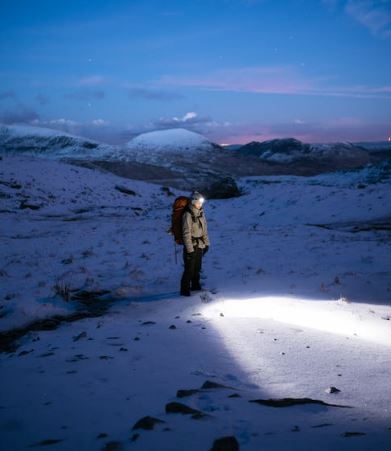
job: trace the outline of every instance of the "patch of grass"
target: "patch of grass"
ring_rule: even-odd
[[[59,279],[58,278],[52,288],[55,294],[59,296],[68,302],[70,300],[71,294],[70,284],[63,281]]]

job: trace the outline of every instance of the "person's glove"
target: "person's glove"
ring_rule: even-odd
[[[204,255],[208,252],[209,248],[209,247],[207,244],[203,250],[203,255]]]

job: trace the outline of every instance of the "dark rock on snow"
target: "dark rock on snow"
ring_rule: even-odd
[[[205,383],[201,386],[201,389],[207,389],[224,388],[232,388],[221,384],[219,384],[219,383],[207,380],[207,381],[203,382]]]
[[[333,386],[331,386],[324,391],[327,393],[339,393],[340,391],[339,389]]]
[[[317,404],[327,406],[339,407],[344,408],[351,408],[350,406],[330,404],[325,402],[321,400],[317,400],[309,398],[283,398],[281,399],[263,399],[251,400],[248,402],[274,407],[287,407],[296,405],[311,404]]]
[[[130,189],[119,185],[115,185],[115,189],[123,193],[129,195],[133,195],[134,197],[137,193],[134,191]]]
[[[360,432],[348,432],[348,431],[342,434],[343,437],[347,437],[358,436],[362,436],[366,435],[366,433]]]
[[[212,448],[210,448],[210,451],[239,451],[239,444],[235,436],[228,436],[227,437],[223,437],[215,440],[213,444]]]
[[[149,416],[145,416],[136,422],[134,426],[133,425],[132,430],[139,429],[152,430],[156,424],[160,424],[165,423],[165,421]]]
[[[176,396],[179,398],[187,397],[200,392],[198,389],[180,389],[182,390],[178,390]]]
[[[176,402],[171,402],[167,404],[166,403],[165,409],[166,413],[174,413],[191,414],[198,413],[199,411],[188,406],[184,404]]]

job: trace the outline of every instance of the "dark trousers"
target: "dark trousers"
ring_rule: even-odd
[[[188,254],[184,246],[183,252],[184,268],[183,274],[181,280],[181,291],[189,291],[190,288],[195,289],[199,289],[200,285],[200,273],[202,265],[203,249],[196,246],[194,248],[194,253]]]

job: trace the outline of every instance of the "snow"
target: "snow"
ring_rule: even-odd
[[[125,160],[131,159],[141,163],[146,163],[171,167],[173,162],[178,160],[183,161],[196,162],[197,157],[202,156],[210,156],[210,150],[215,151],[215,145],[200,134],[181,128],[175,129],[160,130],[140,134],[128,142],[126,150],[119,151],[116,157]]]
[[[128,146],[132,148],[153,148],[158,147],[161,151],[174,149],[181,152],[182,150],[201,146],[210,146],[210,141],[200,134],[181,128],[173,129],[161,130],[144,133],[137,136],[128,142]]]
[[[24,125],[10,125],[0,124],[0,153],[4,155],[11,154],[18,154],[22,153],[47,158],[57,159],[61,158],[96,159],[111,159],[118,150],[115,146],[100,143],[96,141],[67,133],[47,128]]]
[[[355,143],[369,150],[377,151],[378,150],[384,150],[386,149],[391,150],[391,141],[380,141],[376,142],[361,142]]]
[[[25,155],[4,155],[0,162],[1,276],[0,328],[3,332],[58,313],[66,315],[79,310],[81,305],[54,295],[53,286],[57,280],[74,288],[110,290],[115,302],[104,315],[62,324],[54,330],[33,330],[22,337],[16,351],[0,354],[3,390],[0,413],[2,444],[6,449],[25,449],[44,440],[62,440],[51,447],[63,450],[127,449],[144,450],[188,450],[211,449],[214,439],[234,434],[242,450],[389,449],[391,442],[390,348],[391,344],[391,231],[378,229],[353,231],[355,227],[391,218],[391,185],[389,177],[368,177],[368,170],[334,173],[311,177],[285,176],[244,177],[238,181],[247,194],[236,199],[208,200],[205,204],[211,247],[203,262],[202,283],[207,289],[188,298],[178,297],[182,266],[180,250],[176,264],[172,237],[167,232],[174,195],[187,194],[173,189],[173,197],[156,185],[123,178],[107,173]],[[278,408],[248,402],[252,400],[284,397],[311,398],[352,408],[342,408],[312,404]],[[196,420],[187,415],[165,413],[166,403],[179,401],[211,416]],[[183,399],[176,396],[178,389],[199,389],[207,379],[231,388],[205,389]],[[132,430],[133,425],[146,414],[164,421],[152,430]],[[38,205],[39,209],[19,208],[22,202]],[[340,393],[326,393],[330,385],[339,388]],[[114,187],[119,186],[135,192],[127,195]],[[348,432],[366,435],[344,436]]]
[[[287,149],[282,152],[274,151],[270,149],[263,152],[260,156],[261,159],[283,163],[289,163],[302,158],[323,159],[336,158],[343,159],[345,158],[350,159],[362,156],[366,151],[349,142],[342,142],[340,143],[310,144],[308,149],[304,146],[300,148]]]
[[[43,127],[39,127],[23,124],[19,124],[10,125],[0,124],[0,135],[8,137],[36,137],[34,136],[43,137],[66,136],[76,138],[78,137],[65,132],[60,132],[56,130],[48,128]]]

